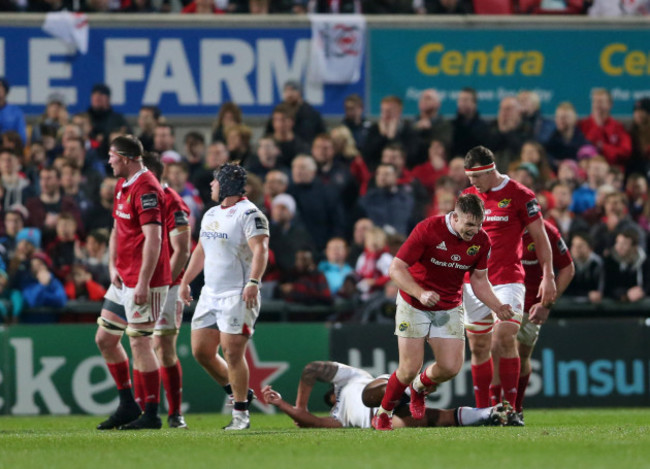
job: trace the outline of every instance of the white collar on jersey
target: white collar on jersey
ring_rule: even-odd
[[[509,176],[505,175],[503,175],[504,179],[499,185],[491,189],[491,191],[498,191],[504,188],[505,186],[510,180]]]
[[[446,226],[451,234],[457,237],[460,237],[458,233],[454,230],[451,224],[451,217],[454,212],[452,211],[453,212],[449,212],[445,217]]]
[[[137,172],[128,180],[121,186],[123,187],[127,187],[135,182],[140,176],[142,174],[148,171],[147,167],[143,167],[142,169]]]

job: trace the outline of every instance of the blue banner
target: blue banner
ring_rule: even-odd
[[[53,92],[64,94],[71,113],[85,110],[89,104],[91,88],[96,83],[106,83],[112,90],[112,105],[117,111],[131,115],[137,114],[141,105],[158,105],[166,116],[199,115],[215,115],[223,101],[235,101],[246,115],[266,116],[281,99],[282,85],[290,79],[305,83],[305,99],[326,115],[342,115],[344,97],[351,93],[364,94],[365,70],[358,83],[349,85],[317,85],[305,82],[309,63],[311,31],[307,28],[277,28],[269,27],[234,29],[225,27],[203,28],[105,28],[91,26],[88,55],[82,55],[72,51],[62,42],[33,27],[0,27],[0,76],[4,75],[11,84],[10,102],[21,106],[26,114],[41,114],[49,96]]]
[[[650,95],[650,31],[625,29],[579,30],[472,30],[468,29],[390,30],[371,30],[370,42],[371,71],[369,75],[371,96],[371,112],[377,115],[382,96],[396,95],[404,99],[406,115],[417,113],[417,102],[422,89],[436,88],[442,95],[441,113],[454,116],[459,89],[469,86],[477,90],[479,97],[479,110],[482,114],[496,115],[500,99],[524,89],[537,91],[541,98],[543,114],[553,115],[556,106],[563,101],[571,101],[580,115],[590,114],[590,90],[600,86],[609,89],[614,101],[613,114],[631,116],[634,101],[640,97]]]

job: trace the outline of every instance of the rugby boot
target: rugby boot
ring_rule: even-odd
[[[120,426],[118,430],[133,430],[156,429],[160,429],[162,426],[162,421],[158,415],[154,415],[143,413],[139,418],[129,423]]]
[[[250,419],[248,411],[233,411],[232,421],[226,426],[222,428],[227,431],[231,431],[244,430],[250,428]]]
[[[174,413],[174,414],[168,416],[167,420],[169,428],[176,428],[187,429],[188,427],[184,419],[183,415],[182,415],[178,413]]]
[[[391,415],[385,412],[382,412],[377,414],[372,418],[371,423],[372,427],[376,430],[385,431],[389,431],[393,430],[392,421]]]
[[[99,430],[107,430],[116,429],[122,425],[126,424],[133,421],[139,417],[141,413],[141,409],[134,401],[133,406],[119,406],[115,413],[114,413],[106,420],[100,423],[96,428]]]
[[[503,402],[496,405],[491,408],[488,421],[484,425],[491,426],[503,426],[507,425],[509,416],[513,411],[512,407],[507,402]]]
[[[411,395],[409,407],[411,415],[416,419],[421,419],[424,417],[426,408],[425,403],[425,392],[420,393],[415,390],[411,384],[410,386]]]

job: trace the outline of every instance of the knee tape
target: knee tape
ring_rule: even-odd
[[[147,329],[138,329],[132,328],[130,325],[126,327],[126,334],[130,337],[146,337],[150,336],[154,333],[154,329],[153,328]]]
[[[119,323],[115,321],[112,321],[100,316],[97,319],[97,323],[99,327],[103,329],[110,334],[115,335],[122,336],[127,326]]]
[[[486,334],[492,332],[494,325],[494,320],[485,319],[474,322],[465,324],[465,328],[468,333],[477,334]]]
[[[179,333],[179,329],[173,328],[175,329],[155,329],[153,333],[154,335],[159,336],[169,336],[176,335]]]

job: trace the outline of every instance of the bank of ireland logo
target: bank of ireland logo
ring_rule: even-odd
[[[532,242],[531,243],[527,245],[527,251],[530,252],[534,252],[535,250],[535,244],[536,243]]]
[[[476,245],[471,245],[467,250],[467,254],[472,256],[477,254],[479,252],[480,248],[480,246]]]
[[[453,254],[451,257],[452,260],[457,262],[461,260],[461,256],[457,254]]]
[[[218,231],[219,227],[220,226],[218,221],[214,221],[206,225],[206,231]]]
[[[505,208],[509,206],[512,200],[513,199],[504,199],[499,202],[498,202],[497,206],[500,208]]]
[[[398,327],[399,331],[402,332],[406,331],[408,329],[409,325],[409,323],[407,322],[401,322]]]

